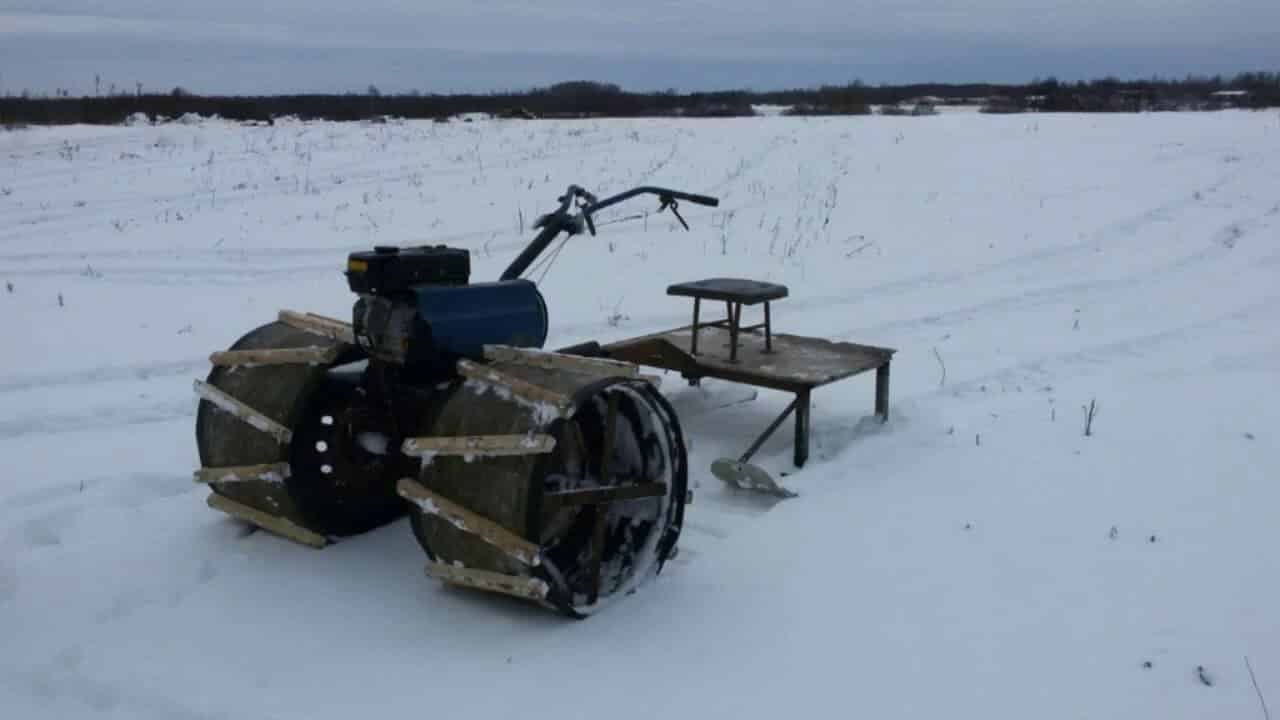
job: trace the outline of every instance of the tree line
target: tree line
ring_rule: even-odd
[[[1236,91],[1232,103],[1247,107],[1280,107],[1280,72],[1248,72],[1232,76],[1189,76],[1179,79],[1118,80],[1114,77],[1066,83],[1050,77],[1023,84],[943,84],[869,85],[855,80],[847,84],[772,91],[731,90],[712,92],[629,92],[614,84],[592,81],[570,81],[525,91],[463,94],[381,93],[372,85],[363,93],[253,96],[204,96],[176,88],[164,93],[116,91],[76,97],[63,90],[48,96],[28,93],[0,97],[0,124],[117,124],[140,113],[152,120],[194,114],[243,121],[271,122],[278,117],[346,121],[385,117],[439,120],[468,113],[530,118],[679,116],[694,117],[752,116],[754,104],[791,106],[793,114],[866,114],[873,105],[893,105],[928,98],[930,102],[959,103],[984,102],[994,111],[1050,111],[1095,112],[1171,109],[1207,109],[1215,106],[1214,92]]]

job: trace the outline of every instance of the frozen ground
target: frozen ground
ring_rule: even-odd
[[[7,718],[667,717],[1263,718],[1246,655],[1262,692],[1280,712],[1280,241],[1280,119],[1274,112],[1110,116],[944,116],[674,121],[226,125],[35,129],[0,133],[0,450],[0,715]],[[495,277],[529,236],[528,225],[572,181],[605,193],[647,181],[722,197],[721,209],[684,207],[694,232],[677,231],[669,215],[634,219],[573,240],[541,281],[552,310],[553,347],[587,339],[611,340],[686,323],[688,303],[664,295],[667,283],[722,274],[786,282],[792,294],[774,310],[780,329],[896,347],[891,423],[872,424],[869,375],[827,387],[814,396],[815,457],[790,483],[802,496],[776,504],[727,492],[705,469],[716,456],[738,453],[788,399],[770,392],[742,405],[734,386],[663,384],[686,421],[699,488],[675,563],[639,594],[584,622],[434,584],[405,521],[317,552],[244,528],[204,506],[205,489],[194,486],[193,379],[205,375],[207,356],[286,307],[344,317],[352,301],[340,272],[346,252],[379,244],[449,243],[473,249],[476,279]],[[760,456],[773,471],[788,470],[789,433],[779,433]],[[1097,399],[1093,436],[1084,438],[1082,406]],[[618,219],[653,209],[644,203],[621,207]]]

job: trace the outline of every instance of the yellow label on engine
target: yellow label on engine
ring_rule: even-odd
[[[366,272],[368,269],[368,263],[362,260],[350,259],[348,265],[348,272]]]

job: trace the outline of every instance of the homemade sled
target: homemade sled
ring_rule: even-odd
[[[714,278],[669,286],[668,294],[693,298],[693,321],[690,325],[604,345],[601,350],[610,358],[677,372],[693,384],[707,377],[792,393],[795,398],[738,458],[722,458],[712,463],[711,471],[721,480],[744,489],[791,497],[797,493],[780,485],[768,472],[748,461],[788,417],[794,414],[794,465],[801,468],[809,458],[811,393],[819,387],[872,370],[876,371],[874,412],[882,422],[888,420],[890,364],[894,349],[772,332],[771,303],[788,295],[786,286],[739,278]],[[701,305],[703,300],[725,303],[726,317],[722,320],[701,322]],[[763,305],[763,322],[742,327],[742,306]]]

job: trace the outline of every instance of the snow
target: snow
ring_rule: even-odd
[[[0,513],[0,709],[21,718],[339,718],[379,711],[538,717],[606,708],[616,717],[813,716],[1018,718],[1262,717],[1246,658],[1271,705],[1280,702],[1280,576],[1278,507],[1280,339],[1280,120],[1274,112],[890,117],[349,124],[291,121],[251,128],[208,117],[193,123],[0,131],[0,307],[8,340],[0,345],[0,446],[7,460]],[[731,491],[708,473],[714,458],[737,456],[790,399],[772,391],[725,404],[731,385],[664,383],[688,439],[697,500],[687,508],[679,555],[654,580],[585,621],[573,623],[526,602],[445,588],[422,575],[425,557],[404,520],[316,552],[244,526],[205,507],[206,488],[195,484],[193,379],[205,376],[208,356],[286,308],[346,318],[353,300],[342,276],[345,253],[379,244],[447,243],[472,249],[475,279],[495,278],[530,237],[529,225],[572,182],[602,195],[645,183],[720,196],[720,208],[682,207],[692,233],[642,200],[599,218],[600,236],[572,238],[540,283],[553,317],[549,348],[656,332],[688,323],[688,302],[664,295],[671,282],[737,275],[788,284],[791,296],[772,307],[777,330],[895,348],[890,423],[873,420],[870,373],[814,392],[812,460],[782,480],[801,495],[784,501]],[[790,434],[784,426],[752,459],[777,475],[790,471]],[[1097,400],[1092,436],[1083,436],[1083,406]]]
[[[391,442],[391,438],[383,433],[371,432],[362,432],[356,435],[356,440],[360,447],[371,454],[378,455],[383,455],[387,454]]]

